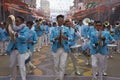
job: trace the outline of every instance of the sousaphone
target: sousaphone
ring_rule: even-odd
[[[83,18],[83,23],[84,25],[88,25],[91,21],[89,18],[85,18],[84,20]]]
[[[8,18],[6,22],[8,31],[10,36],[11,41],[15,42],[15,36],[14,38],[15,33],[13,29],[15,22],[15,17],[13,15],[9,15],[11,16],[8,16]]]

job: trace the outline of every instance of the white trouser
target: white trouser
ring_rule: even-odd
[[[93,79],[91,80],[97,80],[95,79],[96,77],[96,73],[98,69],[99,75],[99,80],[103,80],[102,73],[103,75],[104,66],[107,64],[104,63],[105,55],[100,55],[102,54],[99,53],[95,54],[91,56],[92,60],[92,67]]]
[[[75,73],[76,72],[78,71],[77,62],[77,58],[74,53],[70,53],[69,55],[71,58],[73,65]]]
[[[29,54],[28,53],[22,54],[20,54],[17,50],[13,50],[11,54],[10,55],[10,66],[11,78],[15,79],[17,75],[17,70],[16,65],[17,67],[17,62],[18,60],[18,64],[21,76],[22,80],[26,80],[26,72],[25,61],[29,56]]]
[[[3,54],[4,52],[5,46],[3,41],[0,41],[0,47],[1,51],[0,54]]]
[[[59,48],[56,53],[52,53],[54,60],[54,65],[55,77],[61,80],[63,80],[64,76],[66,63],[67,57],[68,54],[65,52],[63,48]]]
[[[0,47],[1,51],[0,54],[4,54],[6,49],[6,47],[8,43],[8,41],[0,41]]]
[[[50,43],[50,32],[48,35],[48,43]]]
[[[42,41],[42,36],[40,37],[38,37],[38,44],[37,42],[36,47],[38,50],[42,47],[43,39]]]
[[[32,56],[33,54],[29,49],[28,52],[30,56],[30,60],[28,64],[30,67],[36,67],[32,64],[31,60],[32,62]]]
[[[104,59],[103,63],[104,61],[104,65],[103,68],[104,66],[103,70],[103,74],[105,72],[106,74],[107,69],[108,59],[107,55],[105,55]]]
[[[47,44],[48,46],[48,34],[45,34],[44,32],[43,36],[43,40],[46,46]]]
[[[120,54],[120,40],[117,40],[117,52],[119,52]]]

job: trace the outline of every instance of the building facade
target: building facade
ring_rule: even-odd
[[[50,2],[47,0],[41,0],[40,5],[41,10],[43,11],[46,18],[50,17]]]

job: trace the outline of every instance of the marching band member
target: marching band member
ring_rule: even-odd
[[[69,42],[69,45],[70,47],[76,45],[76,38],[77,40],[80,36],[80,33],[75,29],[73,27],[73,23],[68,20],[65,21],[65,26],[69,28],[70,35],[71,35],[73,40]],[[73,64],[74,70],[76,75],[80,75],[80,73],[78,69],[77,64],[78,64],[77,61],[74,51],[71,50],[69,54],[70,58],[71,57]]]
[[[42,41],[43,32],[43,28],[41,27],[42,21],[42,19],[38,19],[40,20],[36,20],[36,24],[34,26],[35,30],[37,34],[38,40],[38,44],[37,42],[36,47],[39,53],[41,46],[42,48],[43,39]],[[36,52],[36,49],[35,50]]]
[[[102,28],[102,23],[99,21],[97,21],[96,24],[96,30],[91,33],[90,44],[90,52],[92,60],[92,67],[93,75],[92,80],[97,80],[96,73],[98,68],[99,78],[99,80],[103,80],[103,77],[102,77],[104,70],[104,66],[107,64],[104,63],[105,57],[107,53],[107,44],[111,43],[110,42],[109,38],[110,36],[110,34],[102,29],[103,27]]]
[[[114,32],[115,34],[115,31],[112,27],[108,21],[105,21],[103,25],[104,29],[104,31],[108,32],[113,39],[115,36]],[[108,58],[112,58],[113,57],[111,53],[113,52],[108,51],[108,55],[107,56]],[[113,40],[112,38],[111,40]],[[108,48],[109,48],[109,47],[108,46]]]
[[[111,34],[110,31],[106,30],[106,26],[104,24],[102,28],[102,30],[107,34],[106,37],[107,35],[108,44],[110,44],[115,42],[115,40]],[[107,72],[106,74],[107,69],[108,57],[108,56],[110,53],[108,50],[106,56],[105,54],[104,65],[103,72],[103,76],[107,76]]]
[[[16,70],[16,64],[17,66],[16,62],[18,61],[19,68],[21,76],[22,79],[20,80],[26,80],[26,72],[25,61],[29,56],[28,52],[27,54],[28,48],[27,42],[28,38],[28,29],[24,23],[24,18],[20,16],[17,16],[15,22],[15,26],[13,21],[12,23],[13,25],[13,29],[15,33],[14,32],[15,41],[10,40],[10,41],[7,48],[6,52],[7,52],[9,56],[10,54],[10,65],[11,79],[9,80],[16,80],[17,73],[16,72],[17,68]],[[10,15],[8,19],[13,19],[10,17],[15,17],[11,15]]]
[[[117,53],[120,53],[120,21],[116,21],[115,26],[115,37],[117,45]]]
[[[30,55],[30,60],[28,64],[28,66],[30,66],[32,68],[36,68],[36,66],[34,66],[31,62],[32,55],[34,51],[34,46],[37,42],[37,35],[35,31],[31,30],[33,23],[32,21],[28,21],[26,24],[29,29],[28,33],[29,31],[29,37],[27,43],[28,41],[28,52]],[[31,69],[29,72],[30,73],[32,73]]]
[[[0,46],[1,50],[0,55],[8,55],[5,53],[6,45],[7,41],[9,40],[9,36],[7,31],[6,30],[6,23],[5,22],[1,22],[0,31],[0,44],[1,42]]]
[[[58,25],[58,26],[53,29],[50,37],[50,41],[52,42],[52,53],[54,61],[54,63],[55,77],[56,77],[55,80],[63,80],[64,76],[66,62],[68,53],[70,50],[68,41],[69,42],[71,39],[72,41],[72,38],[67,27],[63,26],[64,20],[64,16],[62,15],[58,15],[56,19],[57,19]]]
[[[86,65],[89,65],[90,63],[90,58],[89,60],[90,56],[90,52],[89,54],[90,50],[90,45],[88,44],[90,44],[89,40],[89,36],[91,32],[92,28],[89,27],[91,27],[90,23],[90,19],[89,18],[85,18],[83,21],[83,24],[81,28],[81,34],[82,38],[81,36],[82,46],[82,52],[85,56],[87,60],[86,61]],[[90,31],[90,29],[91,29],[91,30]]]
[[[48,38],[49,28],[46,21],[43,20],[43,22],[41,26],[43,29],[43,41],[45,44],[45,46],[48,46]]]

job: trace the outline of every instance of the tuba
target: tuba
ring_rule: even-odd
[[[84,25],[88,25],[91,21],[89,18],[85,18],[84,20],[83,18],[83,23]]]
[[[105,21],[104,24],[105,27],[109,27],[110,25],[109,21]]]
[[[120,27],[120,22],[118,20],[115,24],[115,27]]]
[[[15,42],[15,36],[14,38],[15,33],[13,29],[15,22],[15,17],[12,15],[8,16],[8,17],[6,21],[7,29],[10,35],[10,37],[11,41]]]

